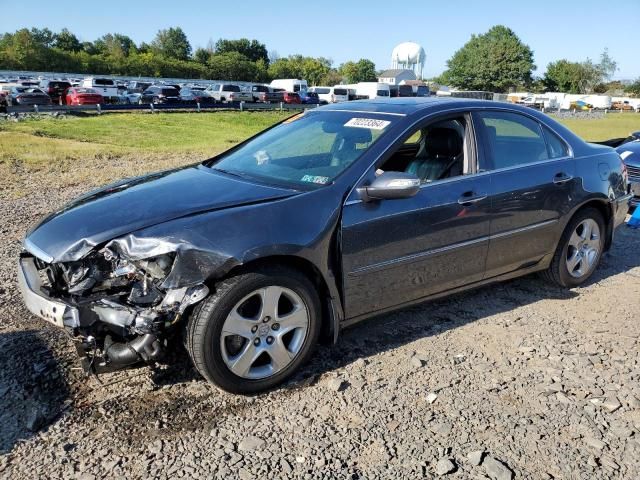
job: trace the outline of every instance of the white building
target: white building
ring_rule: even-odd
[[[385,83],[391,85],[399,85],[403,82],[407,81],[416,80],[416,75],[413,70],[405,69],[390,69],[384,71],[379,75],[378,80],[381,83]]]

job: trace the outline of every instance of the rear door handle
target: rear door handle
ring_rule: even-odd
[[[483,200],[487,198],[487,195],[475,195],[474,192],[468,192],[464,194],[458,199],[458,204],[467,206],[468,205],[474,204]]]
[[[553,181],[554,184],[559,185],[565,184],[573,179],[573,176],[567,174],[563,172],[562,172],[555,174]]]

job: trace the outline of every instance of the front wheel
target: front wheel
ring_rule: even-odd
[[[604,249],[605,225],[602,214],[594,208],[587,208],[574,216],[565,229],[549,268],[543,275],[548,280],[560,286],[572,288],[581,285],[592,275],[599,263]]]
[[[198,305],[188,320],[186,328],[186,346],[196,368],[211,383],[231,393],[251,394],[266,390],[280,384],[294,373],[297,368],[309,358],[317,341],[320,329],[320,302],[314,286],[306,277],[297,271],[281,267],[269,267],[264,269],[235,276],[223,281],[216,286],[216,291]]]

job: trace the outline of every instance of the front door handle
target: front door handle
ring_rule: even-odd
[[[563,172],[560,172],[555,175],[553,179],[553,183],[557,185],[562,185],[572,180],[573,178],[574,177]]]
[[[458,204],[465,206],[471,205],[481,201],[487,198],[487,195],[477,195],[473,192],[467,192],[461,196],[458,200]]]

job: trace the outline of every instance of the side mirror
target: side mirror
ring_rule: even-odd
[[[369,186],[357,188],[357,190],[363,202],[369,202],[374,200],[397,199],[408,198],[414,196],[420,190],[420,180],[415,175],[402,172],[385,172],[378,176]]]

